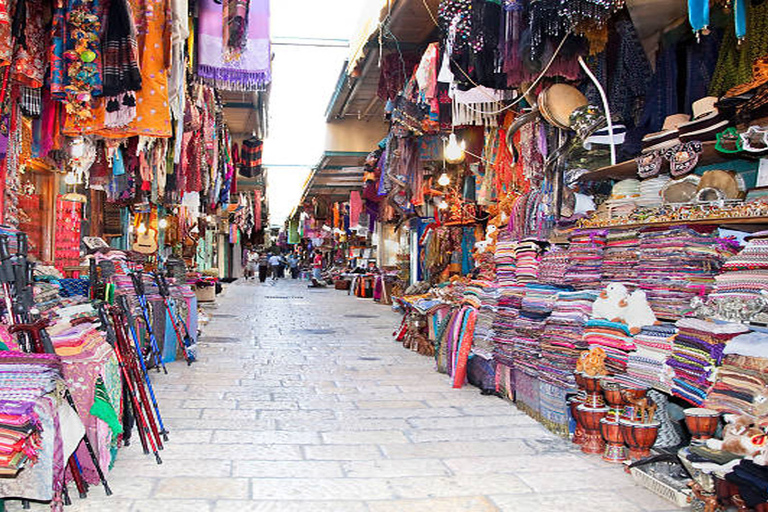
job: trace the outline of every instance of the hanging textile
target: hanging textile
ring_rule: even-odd
[[[363,206],[361,197],[359,191],[352,191],[350,194],[350,226],[354,227],[358,225]]]
[[[244,91],[262,89],[271,81],[271,52],[269,40],[269,0],[250,0],[247,16],[247,42],[238,52],[225,52],[227,42],[222,39],[222,22],[224,18],[223,5],[213,0],[200,0],[199,7],[198,59],[197,73],[204,81],[220,89]]]
[[[103,56],[103,92],[106,102],[105,125],[109,127],[125,126],[136,116],[136,99],[133,92],[141,89],[142,79],[139,69],[136,35],[136,28],[126,0],[112,0],[109,6],[107,20],[107,27],[102,40]]]
[[[240,159],[241,164],[240,169],[240,175],[242,176],[251,178],[256,177],[261,174],[262,168],[262,163],[263,141],[254,138],[252,138],[244,141],[243,140]]]

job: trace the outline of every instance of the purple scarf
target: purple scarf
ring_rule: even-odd
[[[269,0],[251,0],[248,12],[248,24],[247,42],[243,51],[228,55],[232,58],[226,60],[227,46],[223,41],[222,30],[222,5],[212,0],[200,0],[199,7],[198,62],[197,73],[204,81],[217,88],[227,90],[250,91],[264,89],[271,80],[271,54],[269,28]]]

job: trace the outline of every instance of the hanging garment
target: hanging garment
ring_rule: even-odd
[[[262,171],[262,157],[263,141],[253,138],[243,141],[242,145],[240,162],[241,161],[240,173],[242,176],[251,178],[259,176]]]
[[[198,59],[197,74],[204,81],[217,88],[225,90],[248,90],[263,89],[271,80],[271,52],[269,38],[269,0],[250,0],[247,16],[247,43],[238,51],[226,52],[227,42],[223,41],[222,34],[223,5],[213,0],[200,0],[199,7]]]
[[[136,39],[136,28],[126,0],[112,0],[109,6],[107,18],[107,25],[102,42],[104,68],[103,73],[103,92],[106,102],[105,125],[109,127],[118,127],[127,125],[136,115],[136,98],[133,92],[141,89],[142,81],[138,61],[138,51]]]

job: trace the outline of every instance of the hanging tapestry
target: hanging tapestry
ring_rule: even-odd
[[[206,82],[220,89],[245,91],[262,89],[271,81],[271,52],[269,40],[269,0],[251,0],[247,12],[247,40],[242,48],[236,50],[228,45],[229,41],[224,41],[222,33],[222,20],[225,15],[222,4],[212,0],[201,0],[199,7],[198,60],[197,74]],[[229,35],[233,35],[230,28]]]

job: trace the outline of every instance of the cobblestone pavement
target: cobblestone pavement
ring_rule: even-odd
[[[158,466],[136,444],[121,451],[109,479],[115,495],[106,498],[101,488],[94,488],[86,501],[75,499],[68,511],[190,512],[292,512],[528,511],[547,510],[626,512],[674,510],[674,506],[636,485],[623,470],[600,461],[599,457],[584,455],[502,399],[480,395],[475,387],[452,390],[446,377],[433,371],[433,360],[405,350],[390,337],[400,318],[390,308],[331,289],[308,289],[304,283],[283,280],[276,283],[234,283],[209,311],[212,318],[201,339],[198,362],[189,368],[178,362],[170,365],[168,375],[152,374],[170,439],[162,455],[164,463]]]

